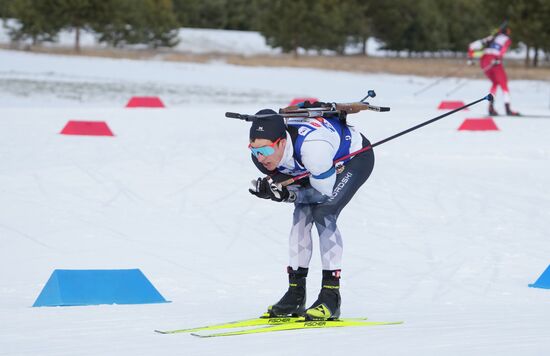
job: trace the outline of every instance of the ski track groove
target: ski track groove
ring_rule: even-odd
[[[53,247],[40,241],[36,238],[18,229],[12,227],[8,225],[1,223],[0,224],[0,228],[13,233],[24,238],[24,239],[42,247],[56,252],[56,248]]]

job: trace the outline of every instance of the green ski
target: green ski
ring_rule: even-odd
[[[372,326],[389,325],[402,324],[402,321],[392,322],[381,322],[363,321],[355,319],[338,319],[340,320],[324,321],[298,321],[276,325],[260,327],[242,330],[224,332],[205,334],[190,333],[191,335],[203,338],[252,334],[303,329],[324,328],[347,327],[363,327]]]

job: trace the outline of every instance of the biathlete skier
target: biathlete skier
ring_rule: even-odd
[[[480,57],[480,66],[485,75],[492,83],[490,90],[491,94],[496,97],[497,88],[500,86],[503,94],[505,105],[506,115],[513,116],[521,116],[518,112],[512,110],[510,106],[510,95],[507,76],[503,64],[503,59],[504,55],[510,46],[512,42],[510,38],[511,31],[505,22],[497,31],[496,34],[487,37],[473,42],[469,45],[468,54],[469,60]],[[495,116],[499,114],[495,109],[491,100],[488,111],[490,116]]]
[[[267,312],[271,317],[293,315],[303,315],[310,320],[322,320],[337,319],[340,315],[341,298],[340,285],[343,246],[342,237],[337,225],[337,221],[340,213],[371,174],[375,161],[372,149],[363,152],[343,161],[343,165],[335,166],[334,161],[371,144],[367,138],[338,118],[285,119],[273,110],[265,109],[256,114],[262,116],[253,121],[249,136],[249,147],[253,162],[266,177],[253,180],[250,193],[257,197],[278,202],[294,203],[293,221],[289,239],[289,264],[287,268],[289,284],[288,289],[279,301],[269,307]],[[312,254],[312,236],[311,231],[314,224],[318,232],[322,266],[322,285],[317,300],[306,310],[306,279]],[[309,171],[310,176],[287,186],[281,183]]]

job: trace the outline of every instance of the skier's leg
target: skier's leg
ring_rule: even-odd
[[[341,236],[337,226],[337,219],[340,213],[371,174],[374,166],[374,154],[372,150],[368,150],[356,156],[346,164],[344,170],[337,177],[332,197],[326,202],[312,206],[312,211],[313,219],[319,234],[322,263],[325,270],[341,269],[342,243]],[[363,147],[371,144],[364,138]]]
[[[499,83],[496,76],[494,71],[493,68],[492,68],[487,71],[487,77],[491,80],[492,86],[491,84],[490,92],[493,96],[493,98],[496,98],[497,91]],[[498,115],[498,112],[495,110],[493,101],[489,101],[489,115],[494,116]]]
[[[293,215],[293,223],[289,238],[289,265],[294,269],[298,269],[299,267],[308,268],[312,253],[312,241],[311,232],[313,220],[311,208],[311,205],[307,204],[295,204],[295,209]]]
[[[306,280],[309,264],[312,254],[312,240],[311,236],[312,222],[312,217],[311,206],[306,204],[295,204],[295,209],[293,215],[293,223],[289,239],[289,265],[287,269],[289,281],[289,286],[287,291],[278,302],[268,307],[268,315],[272,317],[280,316],[284,316],[292,314],[296,315],[303,314],[306,300]]]
[[[495,67],[492,63],[495,58],[494,56],[486,55],[481,58],[480,62],[480,66],[483,71],[485,76],[491,81],[491,85],[490,92],[495,99],[496,97],[497,90],[499,84],[495,75],[494,67]],[[489,115],[494,116],[499,115],[494,108],[493,102],[491,101],[488,109]]]
[[[337,221],[339,214],[371,174],[374,164],[374,153],[370,150],[354,157],[349,163],[347,163],[343,172],[338,174],[332,196],[328,201],[312,207],[313,218],[319,234],[321,255],[323,270],[322,288],[317,300],[306,312],[306,317],[313,319],[334,319],[339,317],[341,300],[339,289],[339,283],[342,260],[343,245],[341,235],[337,226]],[[368,140],[364,139],[364,147],[370,144]]]
[[[498,113],[494,107],[494,101],[490,101],[489,103],[488,114],[491,116],[498,116]],[[494,99],[496,97],[497,87],[495,84],[493,84],[490,90],[490,92],[493,96]]]
[[[502,65],[498,65],[496,69],[496,77],[499,84],[503,92],[503,97],[505,105],[506,114],[510,116],[519,116],[519,113],[511,109],[511,101],[510,94],[508,86],[508,81],[506,73]]]

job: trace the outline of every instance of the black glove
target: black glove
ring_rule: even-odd
[[[501,64],[501,60],[497,59],[493,59],[491,64],[494,66]]]
[[[252,194],[260,198],[266,199],[270,199],[271,198],[271,194],[270,185],[268,181],[268,178],[259,178],[256,180],[251,180],[252,188],[248,190]]]
[[[250,193],[260,198],[266,199],[270,199],[277,202],[294,202],[296,198],[295,193],[290,191],[279,183],[275,183],[271,178],[268,177],[264,178],[259,178],[251,182],[253,187],[252,189],[248,189]]]

